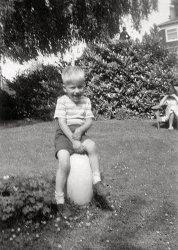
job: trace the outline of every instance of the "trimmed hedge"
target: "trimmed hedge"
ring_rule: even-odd
[[[175,79],[173,71],[173,66],[177,63],[175,54],[169,54],[167,50],[162,47],[159,42],[150,41],[148,38],[148,41],[141,42],[137,41],[111,41],[107,43],[98,45],[96,44],[87,49],[80,60],[76,63],[86,69],[87,94],[92,101],[94,110],[96,117],[103,116],[110,119],[115,118],[123,119],[123,118],[135,116],[151,118],[152,116],[151,106],[155,105],[166,92],[170,84]]]
[[[51,65],[46,66],[42,66],[42,68],[38,70],[23,74],[18,76],[13,82],[9,83],[9,88],[15,92],[13,96],[14,101],[17,114],[18,118],[30,118],[37,119],[48,120],[52,119],[57,99],[57,97],[63,93],[61,76],[57,68]]]

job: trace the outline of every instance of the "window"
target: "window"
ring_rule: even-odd
[[[166,29],[166,41],[169,42],[178,40],[178,28],[176,27],[172,28]]]

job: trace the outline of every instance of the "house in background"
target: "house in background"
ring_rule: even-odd
[[[170,11],[170,17],[168,21],[160,24],[158,25],[159,29],[160,36],[162,37],[163,42],[168,49],[172,52],[176,52],[178,55],[178,1],[176,0],[171,0]]]

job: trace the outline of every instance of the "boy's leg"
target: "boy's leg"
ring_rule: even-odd
[[[56,175],[56,184],[55,197],[58,209],[58,211],[62,217],[66,219],[72,215],[72,213],[65,203],[64,194],[64,189],[67,179],[70,169],[70,155],[68,151],[66,150],[60,150],[57,154],[59,164]]]
[[[93,177],[93,184],[95,185],[96,183],[101,181],[101,175],[100,170],[99,161],[97,153],[97,151],[96,147],[95,142],[94,143],[91,139],[87,139],[82,143],[85,149],[88,154],[89,159],[91,168],[92,169]]]
[[[94,192],[100,201],[100,202],[103,207],[104,208],[111,209],[107,200],[106,199],[106,198],[109,194],[109,192],[105,186],[103,184],[101,180],[101,175],[100,170],[99,161],[98,157],[95,143],[90,139],[87,139],[82,143],[85,149],[88,154],[89,159],[91,168],[92,170],[93,178]]]
[[[93,179],[94,184],[95,184],[99,181],[101,181],[100,172],[99,160],[98,157],[95,143],[90,139],[87,139],[82,143],[84,147],[88,154],[89,158],[92,171],[93,175],[93,177],[97,177]]]

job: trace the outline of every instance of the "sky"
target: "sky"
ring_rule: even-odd
[[[148,20],[147,21],[145,20],[142,21],[142,28],[139,34],[138,32],[137,32],[133,30],[133,29],[130,22],[127,20],[126,20],[124,25],[125,25],[129,34],[133,39],[137,38],[141,39],[141,38],[145,33],[145,32],[149,33],[150,28],[153,27],[153,24],[157,24],[157,25],[161,23],[169,20],[169,10],[170,0],[158,0],[158,12],[154,12],[150,15]],[[20,65],[9,60],[7,60],[5,64],[3,64],[2,68],[2,72],[3,76],[10,80],[12,80],[15,76],[16,74],[21,72],[27,68],[27,66],[25,65]],[[49,63],[49,58],[48,60],[44,59],[40,60],[44,63]],[[55,58],[51,56],[50,60],[54,63],[55,62]],[[33,62],[30,64],[34,64],[34,60]]]
[[[169,19],[170,11],[169,13],[170,0],[158,0],[158,12],[154,12],[150,15],[148,20],[143,20],[142,23],[142,28],[140,33],[137,32],[133,30],[130,23],[128,22],[125,23],[125,25],[129,34],[131,37],[136,38],[141,38],[145,33],[145,32],[149,33],[150,28],[153,27],[154,24],[158,25],[159,24],[168,21]]]

